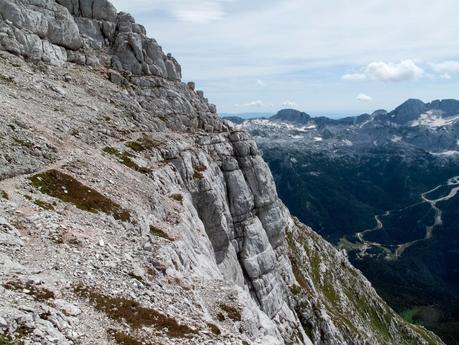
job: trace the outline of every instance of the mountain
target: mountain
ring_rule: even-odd
[[[409,100],[390,112],[379,110],[372,114],[338,120],[311,117],[307,125],[253,120],[237,125],[251,132],[255,139],[272,171],[280,197],[294,215],[311,226],[339,249],[346,250],[352,263],[361,270],[393,308],[409,320],[423,324],[436,332],[449,344],[457,345],[459,337],[459,301],[455,292],[459,289],[458,242],[457,226],[459,219],[456,207],[459,200],[457,178],[459,174],[459,102],[455,100],[438,100],[427,103],[417,100]]]
[[[238,116],[224,116],[223,119],[231,122],[235,124],[241,124],[247,119],[242,118]]]
[[[418,119],[421,115],[430,113],[435,115],[437,112],[440,117],[449,117],[459,114],[459,101],[451,99],[445,100],[437,100],[427,104],[417,99],[409,99],[391,112],[387,114],[383,114],[378,117],[379,119],[388,121],[403,125],[407,124]]]
[[[310,121],[311,117],[307,114],[293,109],[284,109],[269,118],[271,121],[286,122],[294,124],[306,124]]]
[[[292,216],[277,196],[272,176],[249,133],[222,122],[215,108],[193,84],[181,82],[181,65],[169,54],[164,54],[157,42],[146,36],[145,29],[126,13],[120,13],[106,0],[3,0],[0,4],[0,100],[2,107],[0,135],[0,344],[12,344],[310,344],[442,344],[441,340],[423,327],[406,322],[384,303],[361,273],[350,264],[346,256]]]

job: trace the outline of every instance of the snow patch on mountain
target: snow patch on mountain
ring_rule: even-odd
[[[436,111],[430,110],[425,113],[420,115],[419,118],[411,122],[411,127],[422,126],[427,126],[433,128],[446,126],[452,124],[458,120],[459,120],[459,114],[454,116],[446,117],[442,117],[440,113]]]
[[[306,132],[316,129],[317,127],[316,125],[311,123],[304,126],[296,126],[292,124],[284,122],[276,122],[265,119],[255,119],[253,120],[246,121],[238,126],[239,128],[244,129],[250,128],[254,126],[258,126],[269,127],[279,129],[284,129],[293,131]]]

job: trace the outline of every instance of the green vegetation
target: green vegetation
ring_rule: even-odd
[[[162,143],[159,141],[153,139],[148,136],[144,135],[143,137],[135,141],[131,141],[126,143],[126,146],[133,150],[137,152],[140,152],[153,149],[159,147]]]
[[[2,74],[0,74],[0,83],[7,84],[15,84],[15,82],[14,78],[10,76],[6,76]]]
[[[179,324],[176,320],[153,309],[144,307],[137,302],[123,297],[114,297],[106,295],[90,287],[79,285],[74,290],[79,297],[88,299],[91,304],[98,310],[104,313],[113,320],[120,322],[124,322],[134,329],[140,329],[146,327],[154,327],[165,332],[169,336],[174,338],[191,337],[199,332],[186,325]],[[129,337],[119,335],[119,339],[129,340]]]
[[[27,140],[24,140],[13,137],[13,140],[19,145],[24,147],[31,148],[33,147],[33,143]]]
[[[200,165],[201,166],[196,166],[194,167],[194,171],[193,178],[197,179],[201,179],[204,178],[203,172],[207,170],[207,167]]]
[[[152,234],[154,236],[166,239],[170,241],[174,241],[174,239],[172,238],[161,229],[156,227],[152,225],[150,225],[150,234]]]
[[[2,286],[6,289],[14,291],[22,292],[31,296],[37,301],[44,302],[56,298],[53,292],[47,289],[42,287],[38,287],[34,285],[29,282],[13,281],[8,281]]]
[[[174,200],[178,202],[182,205],[183,205],[183,199],[184,199],[182,194],[178,193],[174,194],[173,193],[170,197]]]
[[[2,198],[8,200],[9,200],[9,196],[8,195],[5,191],[1,190],[0,191],[0,198]]]
[[[310,339],[310,340],[314,341],[314,338],[313,327],[310,323],[306,322],[302,322],[302,325],[303,329],[307,335]]]
[[[13,345],[12,339],[9,336],[0,334],[0,345]]]
[[[54,205],[51,204],[41,200],[35,200],[34,203],[35,204],[40,207],[46,210],[51,210],[49,211],[55,210]]]
[[[118,344],[123,345],[147,345],[152,344],[147,342],[143,339],[138,339],[133,337],[127,333],[117,330],[109,330],[108,332],[111,336]]]
[[[145,168],[146,167],[141,167],[131,159],[134,157],[126,151],[122,152],[119,151],[111,147],[106,147],[101,150],[106,153],[116,157],[120,163],[136,171],[144,174],[148,174],[151,173],[151,169]]]
[[[412,309],[408,309],[402,312],[401,315],[404,320],[411,323],[416,323],[413,318],[417,312],[417,308],[410,308]]]
[[[221,310],[223,310],[231,320],[236,321],[241,321],[241,314],[239,310],[233,306],[226,304],[220,304],[219,306]]]
[[[82,210],[93,213],[102,212],[113,215],[115,219],[123,221],[130,221],[130,213],[119,205],[95,190],[84,185],[71,176],[57,170],[51,170],[33,176],[29,178],[34,186],[43,193],[59,199],[65,202],[70,203]]]

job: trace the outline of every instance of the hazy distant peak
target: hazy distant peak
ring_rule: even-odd
[[[279,121],[292,123],[299,124],[305,124],[311,120],[311,116],[309,114],[293,109],[285,109],[281,110],[276,114],[271,117],[270,120],[275,121]]]

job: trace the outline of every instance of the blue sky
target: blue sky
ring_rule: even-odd
[[[459,98],[459,1],[452,0],[252,0],[113,0],[117,10],[131,12],[138,22],[146,26],[149,35],[157,40],[166,52],[171,52],[183,66],[183,81],[194,80],[199,88],[204,90],[209,100],[217,105],[219,112],[233,113],[254,112],[274,112],[285,107],[293,107],[310,113],[355,114],[372,111],[380,108],[391,109],[409,98],[419,98],[428,101],[439,98]]]

